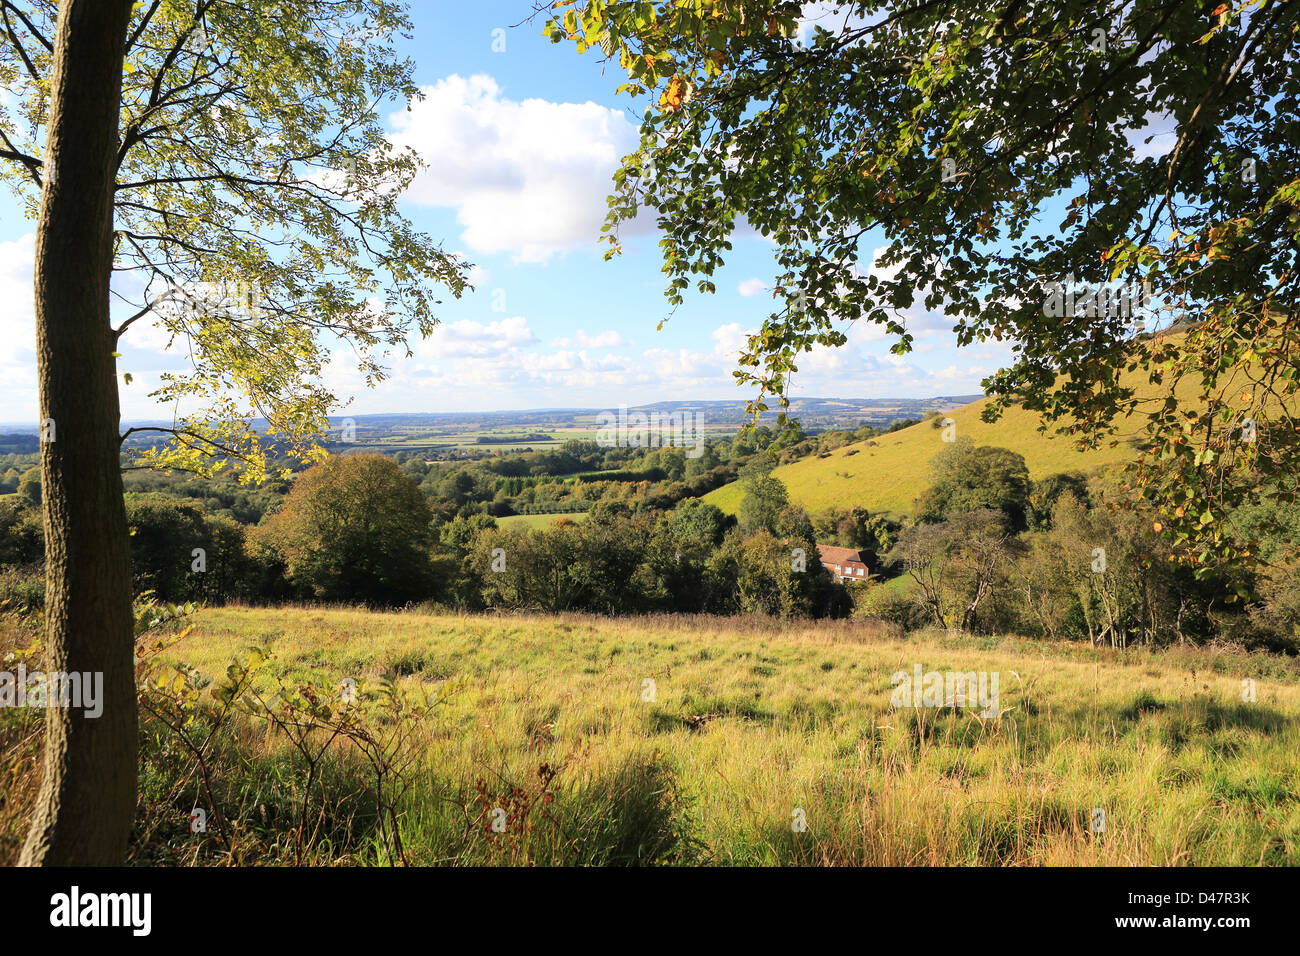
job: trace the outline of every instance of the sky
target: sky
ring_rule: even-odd
[[[713,295],[691,295],[660,331],[655,329],[669,314],[654,225],[624,231],[624,254],[606,263],[599,243],[613,169],[636,145],[639,117],[629,99],[615,95],[622,71],[541,36],[541,20],[524,24],[531,0],[484,0],[476,4],[414,0],[414,37],[400,48],[412,58],[424,99],[385,114],[385,127],[396,142],[416,148],[427,166],[401,200],[402,210],[418,227],[474,262],[472,294],[445,300],[434,335],[413,345],[414,356],[389,359],[390,378],[369,390],[340,348],[324,377],[350,413],[480,411],[548,407],[613,408],[664,400],[737,400],[754,397],[732,377],[747,332],[757,328],[772,308],[773,244],[759,236],[739,236]],[[884,333],[868,323],[850,323],[846,346],[816,350],[802,359],[791,394],[808,397],[884,398],[979,394],[981,380],[1006,362],[1009,352],[996,342],[957,350],[950,320],[919,305],[904,316],[917,344],[910,356],[892,356]],[[0,422],[37,421],[37,405],[31,285],[35,225],[9,194],[0,195]],[[130,420],[168,416],[147,394],[161,371],[185,368],[183,359],[157,331],[140,322],[125,334],[118,371],[133,377],[121,387],[123,418]]]

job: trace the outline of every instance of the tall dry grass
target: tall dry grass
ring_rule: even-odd
[[[753,617],[394,614],[339,608],[224,609],[202,611],[192,632],[168,652],[176,663],[215,675],[251,646],[270,654],[280,680],[331,688],[351,676],[366,698],[387,678],[413,693],[450,692],[415,732],[419,753],[400,810],[401,841],[412,862],[433,864],[1024,865],[1247,865],[1300,863],[1300,663],[1226,648],[1110,651],[1075,645],[930,633],[909,634],[872,622],[782,622]],[[234,726],[222,744],[218,789],[241,836],[240,862],[289,862],[282,820],[302,796],[292,753],[253,726]],[[362,773],[342,751],[315,795],[328,819],[310,862],[382,863]],[[985,719],[970,710],[891,708],[892,673],[922,669],[998,672],[1003,716]],[[155,826],[136,858],[156,862],[224,862],[232,858],[183,826],[192,790],[150,819],[176,818],[175,827]],[[145,800],[173,785],[162,736],[146,743]],[[1255,680],[1255,701],[1242,700],[1245,678]]]

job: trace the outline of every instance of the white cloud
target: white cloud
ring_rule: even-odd
[[[183,353],[187,347],[187,338],[184,334],[176,336],[164,326],[160,317],[156,311],[151,311],[131,324],[122,335],[120,340],[124,353],[134,357],[137,351],[159,353],[174,352]],[[115,316],[115,325],[123,321],[127,316]],[[176,307],[164,305],[157,308],[163,310]]]
[[[621,112],[593,103],[558,103],[536,98],[517,101],[506,98],[494,78],[482,74],[465,78],[455,74],[422,89],[425,99],[391,115],[394,143],[415,148],[428,164],[405,195],[414,202],[457,209],[457,219],[464,227],[461,239],[476,253],[511,253],[516,261],[543,262],[555,253],[598,240],[613,171],[622,157],[636,148],[637,130]]]
[[[803,3],[796,29],[796,36],[799,44],[810,45],[815,26],[834,33],[839,31],[844,19],[835,15],[839,12],[840,3],[824,2]]]
[[[35,356],[35,327],[33,293],[34,251],[35,233],[28,233],[13,241],[0,242],[0,367],[7,368],[17,363],[21,357],[30,364],[30,358]]]
[[[801,13],[796,25],[796,40],[800,45],[807,46],[812,43],[815,28],[820,28],[837,35],[848,29],[856,29],[874,22],[878,22],[888,15],[888,11],[874,11],[870,17],[862,17],[856,14],[856,5],[846,3],[842,0],[816,0],[802,4]]]
[[[434,359],[496,356],[539,342],[523,316],[515,316],[486,324],[468,320],[438,324],[429,337],[412,347],[415,354],[423,358]]]
[[[623,338],[617,331],[609,330],[590,337],[583,329],[579,329],[573,338],[563,337],[550,342],[552,348],[569,348],[576,347],[586,349],[606,349],[620,347],[625,344]]]
[[[918,287],[913,290],[914,295],[912,305],[904,309],[890,309],[894,318],[915,336],[922,337],[932,332],[951,332],[955,322],[941,310],[935,311],[925,308],[925,299],[930,291],[928,287]],[[869,273],[884,281],[894,280],[903,267],[902,262],[887,266],[880,265],[880,259],[888,247],[880,247],[873,250]],[[884,328],[862,322],[855,322],[854,327],[863,326],[871,329],[870,335],[874,338],[885,338]],[[942,265],[935,264],[936,272]]]
[[[37,397],[33,279],[35,234],[30,232],[13,241],[0,242],[0,421],[36,420],[37,415]]]
[[[1127,142],[1134,150],[1134,159],[1159,158],[1167,154],[1174,146],[1177,140],[1178,126],[1176,118],[1169,113],[1149,112],[1143,116],[1143,126],[1126,129],[1124,135]]]
[[[738,293],[743,297],[750,297],[758,295],[765,291],[767,287],[765,282],[761,279],[757,278],[752,278],[740,282],[738,286]]]
[[[738,323],[732,322],[719,327],[710,335],[715,343],[712,354],[734,365],[741,352],[747,348],[749,337],[755,330],[746,330]]]
[[[678,398],[743,400],[753,396],[753,387],[738,387],[732,373],[752,331],[736,321],[713,328],[700,348],[659,346],[641,349],[620,338],[618,345],[596,345],[608,335],[579,332],[543,347],[522,315],[491,323],[464,320],[439,326],[433,338],[415,346],[415,360],[394,362],[392,376],[376,391],[368,393],[346,367],[351,356],[340,352],[326,379],[342,397],[357,396],[354,412],[453,410],[476,411],[509,408],[568,407],[604,407]],[[848,343],[839,349],[818,347],[799,358],[800,371],[793,378],[794,395],[833,397],[922,397],[979,392],[979,380],[990,371],[985,354],[968,356],[981,364],[953,365],[957,353],[950,348],[939,350],[930,362],[889,354],[872,326],[856,322],[847,329]]]

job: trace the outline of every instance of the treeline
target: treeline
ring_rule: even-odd
[[[591,440],[571,439],[559,447],[537,451],[496,451],[472,461],[434,461],[417,452],[398,450],[392,457],[425,494],[436,517],[445,522],[460,516],[483,514],[494,516],[585,513],[600,503],[622,503],[633,509],[669,510],[679,502],[705,494],[735,480],[740,469],[761,452],[782,463],[879,434],[873,427],[828,431],[810,437],[796,427],[782,431],[760,426],[727,439],[709,438],[692,458],[685,447],[608,447]],[[126,494],[152,494],[190,501],[209,514],[226,516],[244,525],[255,525],[282,505],[291,481],[278,477],[258,486],[245,486],[227,474],[210,478],[130,469],[123,475]],[[40,505],[39,459],[35,454],[0,455],[0,501],[16,493],[25,507]],[[271,474],[299,471],[301,464],[273,453]]]
[[[134,589],[137,594],[152,590],[163,601],[216,603],[248,601],[287,595],[275,555],[253,545],[248,527],[224,515],[208,513],[198,504],[157,495],[130,495],[127,500],[128,522],[130,526]],[[40,511],[16,500],[0,501],[0,610],[36,611],[43,605],[44,538]]]
[[[853,607],[845,589],[828,574],[819,561],[811,525],[795,511],[783,516],[779,531],[742,527],[715,507],[693,499],[668,512],[649,510],[634,512],[619,504],[601,504],[584,523],[560,520],[546,529],[484,527],[456,542],[461,576],[457,597],[463,605],[488,608],[592,611],[612,614],[664,610],[726,614],[755,612],[784,617],[846,616]]]
[[[1076,473],[1056,474],[1031,482],[1023,457],[1007,449],[973,445],[967,438],[947,446],[932,462],[932,484],[919,498],[916,520],[906,527],[875,524],[875,537],[842,520],[837,530],[870,538],[882,557],[886,581],[864,594],[858,611],[909,627],[928,626],[1078,640],[1110,645],[1230,642],[1292,652],[1300,650],[1300,568],[1294,543],[1300,535],[1300,507],[1279,510],[1241,509],[1234,516],[1234,536],[1257,553],[1254,571],[1230,574],[1190,561],[1171,544],[1146,506],[1122,497],[1117,485]]]
[[[362,602],[386,607],[425,602],[466,609],[584,610],[611,613],[664,610],[723,613],[758,612],[787,616],[845,615],[852,609],[846,593],[823,569],[817,557],[814,528],[801,511],[785,508],[768,524],[742,526],[716,508],[693,499],[669,511],[617,502],[598,502],[586,522],[558,521],[546,529],[500,528],[490,515],[468,514],[444,521],[408,474],[390,457],[363,454],[332,457],[298,476],[280,508],[253,528],[225,516],[208,514],[195,504],[146,493],[127,497],[135,588],[169,602],[282,601]],[[37,512],[9,507],[0,513],[4,563],[38,571],[43,556]]]
[[[22,433],[0,433],[0,456],[32,455],[38,453],[40,440],[38,434]]]
[[[758,453],[791,439],[762,426],[731,439],[708,439],[693,458],[694,448],[606,446],[592,440],[572,439],[557,448],[538,451],[506,453],[472,462],[432,462],[399,451],[395,457],[405,473],[420,485],[438,516],[447,521],[476,514],[504,517],[519,515],[588,512],[600,503],[622,503],[633,509],[670,509],[679,502],[705,494],[734,480],[740,466]]]
[[[552,441],[553,436],[545,432],[530,432],[520,435],[509,435],[497,434],[476,436],[475,444],[510,444],[522,441]]]
[[[865,441],[921,423],[924,419],[911,418],[898,420],[885,428],[863,425],[855,429],[830,429],[807,435],[796,426],[773,447],[774,461],[778,464],[786,464],[807,457],[828,457],[833,451],[851,444]],[[925,417],[934,418],[940,413],[932,412]]]
[[[1173,548],[1145,507],[1119,497],[1118,485],[1074,472],[1033,480],[1020,454],[963,440],[942,447],[912,518],[844,508],[810,516],[790,503],[786,488],[771,472],[781,453],[759,454],[750,445],[713,450],[733,456],[713,469],[677,478],[687,489],[709,484],[717,470],[738,477],[745,491],[735,519],[664,482],[571,479],[566,498],[546,502],[547,508],[588,512],[581,521],[558,519],[546,528],[504,527],[464,489],[480,479],[459,470],[437,476],[432,490],[420,465],[372,454],[333,456],[283,486],[251,493],[230,482],[195,482],[205,498],[180,499],[152,489],[127,494],[135,588],[166,601],[329,601],[391,607],[423,602],[464,609],[586,610],[613,614],[659,610],[820,617],[854,613],[893,621],[907,628],[929,626],[1115,645],[1229,642],[1295,652],[1300,646],[1300,508],[1240,508],[1233,516],[1233,536],[1256,554],[1254,570],[1230,575],[1188,561]],[[24,493],[0,498],[0,608],[39,609],[43,547],[38,487],[25,478]],[[872,575],[844,586],[823,570],[817,543],[858,548]],[[573,448],[544,452],[530,467],[590,467],[606,450],[575,442]],[[519,493],[557,485],[556,475],[528,474],[489,479],[532,482]],[[680,449],[655,449],[638,455],[642,467],[664,468]]]

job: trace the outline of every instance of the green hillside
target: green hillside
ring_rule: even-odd
[[[587,519],[588,515],[585,511],[571,513],[555,513],[516,515],[504,517],[500,517],[496,519],[498,526],[504,528],[509,528],[522,526],[530,528],[546,528],[560,519],[568,519],[575,522],[581,522]]]
[[[792,501],[811,512],[860,506],[872,511],[910,512],[918,495],[929,485],[929,463],[943,446],[944,430],[931,420],[899,431],[837,449],[824,458],[813,457],[776,468],[773,473],[786,484]],[[1118,444],[1086,452],[1077,451],[1069,437],[1039,430],[1039,414],[1018,408],[1008,410],[997,423],[985,423],[979,416],[990,399],[983,399],[947,413],[956,426],[956,436],[970,436],[976,444],[1006,447],[1023,455],[1034,480],[1061,471],[1093,472],[1122,464],[1134,458],[1134,450],[1128,439],[1137,433],[1137,424],[1120,430]],[[740,483],[731,483],[706,495],[704,499],[729,513],[735,513],[744,494]]]

